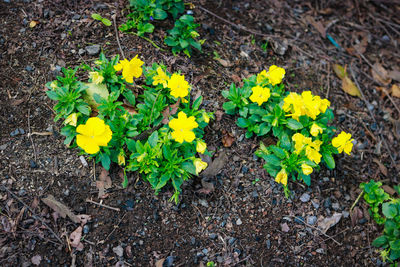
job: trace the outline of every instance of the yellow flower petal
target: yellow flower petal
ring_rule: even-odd
[[[253,102],[257,103],[260,107],[264,102],[267,102],[270,96],[270,90],[269,88],[265,88],[257,85],[258,86],[253,87],[252,90],[253,94],[250,96],[250,100]]]
[[[185,80],[184,75],[181,75],[174,73],[168,81],[167,83],[167,87],[171,89],[171,95],[176,98],[182,97],[182,98],[187,96],[188,95],[190,86],[189,85],[187,81]]]
[[[313,171],[312,167],[307,164],[303,163],[301,166],[303,174],[308,175],[312,173]]]
[[[195,160],[193,162],[195,166],[196,170],[196,174],[198,175],[201,171],[207,168],[208,164],[200,159],[199,158],[195,158]]]
[[[77,145],[83,149],[86,153],[91,154],[97,153],[100,149],[99,146],[107,146],[108,142],[112,139],[112,132],[109,126],[104,123],[104,121],[96,117],[92,117],[87,120],[86,124],[82,124],[77,127]]]
[[[280,183],[284,185],[285,187],[287,184],[287,182],[288,176],[285,169],[281,169],[281,170],[277,175],[275,178],[275,181],[278,183]]]
[[[196,146],[196,151],[199,153],[203,154],[205,151],[207,147],[206,143],[201,140],[198,140]]]
[[[76,139],[77,143],[78,146],[84,149],[84,151],[88,154],[93,154],[97,153],[100,149],[98,145],[94,142],[93,142],[92,138],[84,135],[77,135]]]
[[[313,136],[316,136],[321,133],[323,132],[323,130],[320,126],[315,123],[311,126],[310,130],[310,134]]]

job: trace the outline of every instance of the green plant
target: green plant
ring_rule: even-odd
[[[334,138],[335,128],[328,125],[333,118],[333,112],[327,107],[331,104],[328,100],[312,95],[311,91],[306,91],[301,94],[286,92],[281,82],[285,74],[285,70],[276,66],[271,66],[268,72],[265,70],[258,74],[245,79],[241,88],[232,83],[229,90],[225,90],[221,93],[228,101],[223,104],[223,108],[228,115],[240,115],[236,122],[238,126],[247,130],[245,135],[247,139],[254,135],[263,136],[271,133],[276,143],[267,147],[262,142],[255,155],[264,159],[265,163],[264,167],[268,173],[284,186],[285,194],[289,194],[287,182],[288,177],[302,181],[308,185],[312,184],[310,175],[314,170],[319,170],[319,165],[322,161],[331,169],[335,167],[335,162],[332,155],[344,152],[349,154],[353,146],[351,136],[343,132]]]
[[[112,24],[110,20],[101,16],[102,15],[94,13],[90,16],[94,19],[100,21],[106,26],[111,26]]]
[[[196,30],[200,25],[194,22],[193,16],[189,15],[183,15],[177,20],[175,22],[174,28],[168,31],[168,35],[164,41],[168,46],[172,47],[172,52],[175,54],[182,51],[189,57],[192,53],[192,46],[200,51],[201,51],[201,46],[204,42],[204,40],[196,41],[196,38],[200,36]]]
[[[213,114],[200,109],[202,97],[190,100],[190,85],[184,80],[184,76],[178,73],[170,74],[164,65],[155,63],[148,67],[143,67],[144,62],[140,60],[137,56],[131,60],[119,60],[118,56],[110,60],[101,54],[99,60],[95,61],[94,66],[83,65],[74,69],[62,69],[64,75],[46,84],[48,97],[58,102],[54,108],[56,115],[55,120],[64,119],[64,125],[60,133],[66,137],[65,143],[81,149],[81,154],[85,154],[99,162],[108,170],[112,161],[122,167],[125,175],[122,185],[127,187],[126,171],[138,171],[144,179],[149,182],[157,194],[165,185],[170,184],[175,192],[171,200],[178,201],[182,183],[205,168],[207,164],[196,157],[197,153],[210,155],[202,138],[204,134],[204,130]],[[76,74],[78,70],[89,71],[89,82],[82,82],[77,79]]]
[[[400,198],[391,198],[381,187],[382,183],[371,180],[369,183],[361,183],[360,187],[363,191],[364,195],[364,199],[370,207],[369,212],[377,224],[384,224],[384,230],[382,235],[375,239],[371,244],[376,247],[382,248],[381,254],[384,261],[388,260],[396,266],[400,257]],[[400,187],[396,185],[397,194],[400,195]]]

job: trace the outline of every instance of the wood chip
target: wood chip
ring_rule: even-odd
[[[66,206],[60,202],[55,199],[54,196],[50,195],[48,197],[40,199],[44,202],[44,203],[55,211],[59,213],[61,217],[66,218],[67,215],[74,223],[79,223],[81,222],[80,218],[76,215]]]

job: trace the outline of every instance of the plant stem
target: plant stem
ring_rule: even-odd
[[[145,40],[149,42],[156,48],[161,51],[166,51],[166,50],[157,45],[155,42],[148,38],[144,36],[140,36],[135,32],[127,32],[129,33],[137,36],[144,39]]]

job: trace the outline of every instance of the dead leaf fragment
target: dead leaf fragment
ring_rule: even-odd
[[[222,132],[223,136],[222,138],[222,142],[225,148],[226,147],[231,147],[233,143],[235,140],[235,138],[233,134],[228,132],[224,130]]]
[[[391,78],[396,81],[400,82],[400,71],[396,70],[393,70],[389,72],[388,75]]]
[[[383,165],[378,159],[374,158],[373,160],[378,166],[381,173],[385,176],[387,176],[388,172],[387,168],[385,168],[387,167]]]
[[[79,223],[81,222],[78,216],[77,216],[66,206],[60,202],[55,199],[54,196],[50,195],[48,197],[41,199],[44,203],[55,211],[57,212],[64,218],[66,218],[67,215],[74,223]]]
[[[286,224],[288,223],[283,223],[282,225],[281,223],[281,228],[282,232],[285,232],[286,233],[290,231],[290,229],[288,225]]]
[[[37,256],[33,256],[31,259],[32,264],[35,264],[33,265],[39,266],[41,262],[42,258],[40,255],[35,255]]]
[[[324,219],[318,223],[318,226],[321,230],[325,235],[328,230],[339,222],[342,216],[342,213],[334,213],[333,216],[329,217]]]
[[[99,177],[99,181],[96,181],[96,187],[97,187],[99,191],[98,196],[100,198],[105,198],[106,194],[105,193],[105,189],[107,189],[111,188],[112,184],[111,177],[110,179],[109,173],[106,169],[102,168],[101,173]]]
[[[176,103],[165,108],[166,109],[162,112],[163,118],[162,123],[164,124],[168,124],[169,122],[169,116],[175,115],[179,107],[180,102],[180,98],[179,98]]]
[[[386,70],[380,63],[376,62],[371,70],[372,75],[375,81],[381,84],[387,85],[391,83],[392,79],[389,76],[387,71]]]
[[[391,92],[392,96],[399,98],[400,98],[400,86],[396,84],[393,84],[391,88]]]
[[[321,21],[315,21],[313,17],[309,16],[306,16],[306,21],[310,24],[321,34],[324,39],[326,35],[326,30],[324,25],[323,25]]]
[[[155,267],[163,267],[163,264],[165,260],[164,258],[159,260],[155,263]]]
[[[220,58],[216,58],[216,59],[222,66],[227,68],[228,67],[234,66],[233,65],[229,60],[225,60]]]
[[[34,28],[39,22],[39,21],[32,20],[29,25],[30,28]]]
[[[228,161],[228,157],[225,152],[221,152],[217,158],[215,158],[213,162],[209,165],[207,169],[202,172],[202,176],[205,177],[212,177],[218,174],[220,170],[224,167],[226,162]]]
[[[83,250],[83,243],[81,242],[82,232],[83,229],[82,226],[79,226],[76,230],[71,233],[69,239],[70,237],[71,245],[71,246],[75,248],[79,251]]]
[[[346,76],[342,80],[342,89],[347,93],[352,96],[356,96],[361,97],[361,94],[359,90],[350,78]]]
[[[383,185],[382,188],[384,191],[393,196],[394,195],[396,194],[396,190],[395,190],[391,187],[387,185]]]
[[[338,77],[338,78],[342,79],[347,76],[346,70],[340,65],[338,64],[334,64],[333,67],[333,69],[335,73]]]

